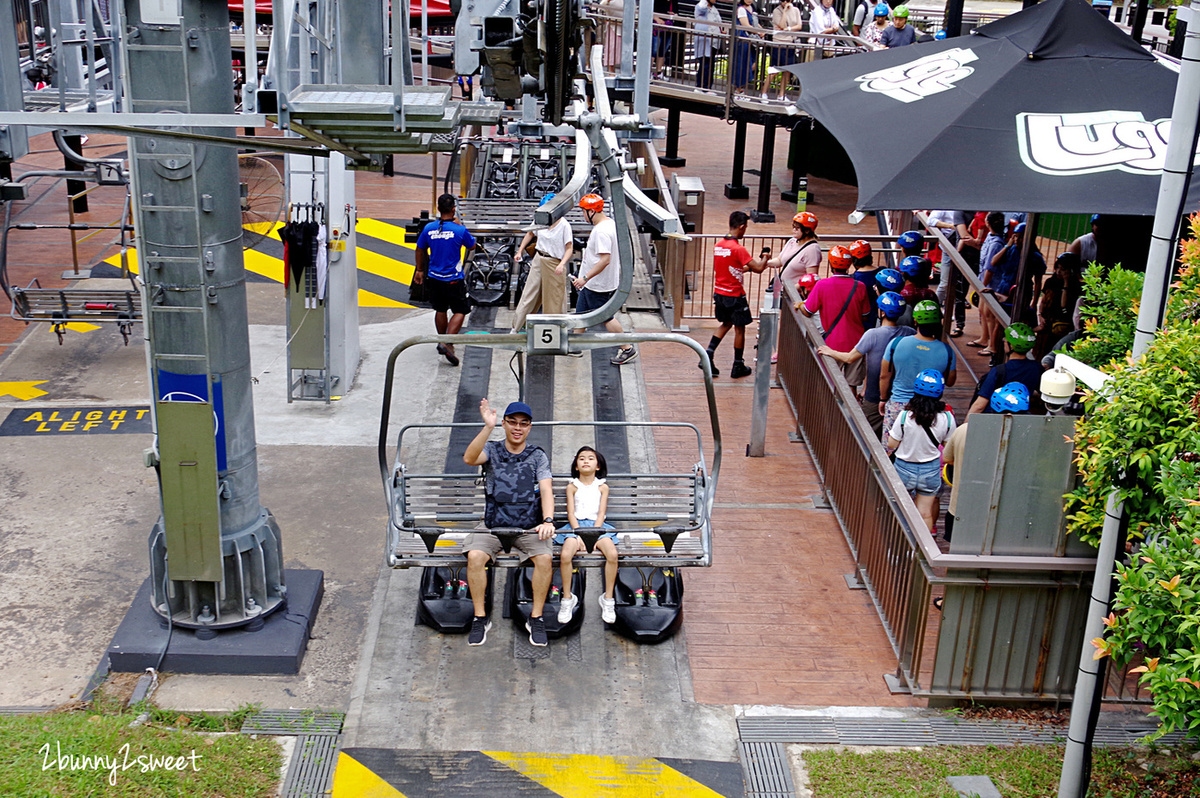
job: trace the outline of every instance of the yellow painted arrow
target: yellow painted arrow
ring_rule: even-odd
[[[23,401],[37,398],[41,396],[47,395],[48,392],[39,389],[33,386],[43,384],[47,381],[26,381],[20,382],[14,381],[12,382],[0,382],[0,397],[8,395]]]

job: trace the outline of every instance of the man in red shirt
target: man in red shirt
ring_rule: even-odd
[[[749,216],[740,210],[730,213],[728,235],[714,244],[714,296],[715,316],[721,325],[711,339],[707,351],[713,376],[719,376],[719,371],[713,361],[716,349],[732,327],[735,331],[734,346],[734,360],[730,376],[737,379],[749,375],[753,372],[744,362],[745,327],[753,321],[742,280],[746,269],[759,274],[765,270],[771,250],[765,248],[758,258],[753,258],[740,242],[747,230]]]
[[[845,247],[838,245],[831,248],[827,256],[831,272],[830,277],[820,280],[803,303],[798,303],[797,308],[807,316],[813,316],[819,312],[826,345],[836,351],[849,351],[859,342],[865,330],[864,317],[871,313],[871,304],[865,284],[849,276],[848,270],[854,259]],[[854,387],[861,386],[865,377],[865,361],[859,360],[852,364],[843,364],[843,370],[848,384]]]

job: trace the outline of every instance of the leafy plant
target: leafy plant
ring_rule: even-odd
[[[1084,276],[1084,295],[1088,298],[1081,315],[1087,335],[1074,346],[1070,354],[1080,360],[1097,368],[1102,368],[1127,355],[1132,346],[1143,279],[1143,274],[1129,271],[1117,265],[1108,270],[1092,267]]]
[[[1098,543],[1107,496],[1115,485],[1130,517],[1130,534],[1140,538],[1146,525],[1161,523],[1164,517],[1164,494],[1154,485],[1161,466],[1177,457],[1182,439],[1200,429],[1200,329],[1195,322],[1200,316],[1200,247],[1195,240],[1182,244],[1183,269],[1171,292],[1166,321],[1149,349],[1140,359],[1099,360],[1112,351],[1127,352],[1125,343],[1116,343],[1111,350],[1096,347],[1072,352],[1077,356],[1085,355],[1112,378],[1103,397],[1088,394],[1086,413],[1076,428],[1076,463],[1081,476],[1078,487],[1067,496],[1068,529],[1093,545]],[[1122,318],[1137,301],[1120,298],[1136,284],[1140,287],[1141,277],[1115,268],[1109,273],[1114,285],[1101,293],[1096,306],[1110,309],[1091,319],[1088,338],[1103,334],[1132,341],[1132,330]],[[1098,288],[1092,275],[1087,276],[1088,290]],[[1193,230],[1200,234],[1200,222],[1193,218]],[[1116,306],[1124,301],[1125,312]]]
[[[1139,655],[1145,664],[1133,669],[1153,696],[1160,735],[1179,728],[1200,735],[1200,323],[1200,245],[1193,241],[1182,244],[1183,269],[1171,292],[1165,324],[1143,356],[1110,363],[1106,369],[1112,379],[1104,396],[1089,396],[1086,415],[1076,427],[1076,456],[1081,476],[1080,485],[1067,497],[1069,528],[1091,543],[1098,542],[1107,494],[1114,489],[1125,504],[1133,550],[1128,562],[1117,565],[1118,588],[1105,637],[1093,640],[1097,657],[1110,656],[1122,664]],[[1200,232],[1200,223],[1193,217],[1193,231]]]

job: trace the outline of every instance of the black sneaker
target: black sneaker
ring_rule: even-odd
[[[713,353],[709,352],[707,355],[708,357],[711,369],[712,375],[714,378],[720,375],[720,370],[716,366],[713,360]],[[697,364],[699,369],[703,370],[703,362]]]
[[[487,634],[491,627],[491,623],[487,617],[474,617],[468,639],[468,645],[473,646],[480,646],[485,643]]]
[[[548,645],[548,640],[545,628],[543,616],[531,617],[527,623],[526,628],[529,633],[529,640],[532,646],[544,647]]]
[[[742,362],[735,362],[732,367],[730,374],[730,378],[739,378],[751,375],[752,370]]]
[[[637,350],[632,346],[620,348],[617,354],[610,361],[612,364],[620,366],[631,361],[637,357]],[[540,644],[545,646],[545,643]]]

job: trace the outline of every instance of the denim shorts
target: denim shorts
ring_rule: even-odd
[[[570,524],[560,527],[559,534],[554,535],[553,543],[561,546],[570,537],[578,537],[575,533],[571,531]],[[595,523],[594,519],[579,519],[579,524],[580,528],[590,528],[594,527]],[[601,535],[601,538],[609,538],[616,541],[617,537],[616,532],[611,532]],[[616,529],[609,524],[605,523],[602,528],[609,529]]]
[[[942,486],[941,465],[939,460],[934,460],[923,463],[914,463],[896,459],[893,464],[902,483],[906,489],[919,495],[934,496],[939,494]]]

